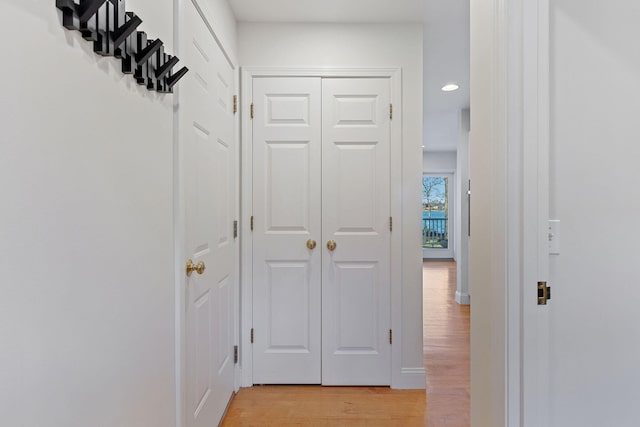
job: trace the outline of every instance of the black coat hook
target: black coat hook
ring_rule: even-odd
[[[179,60],[176,56],[172,57],[156,70],[156,78],[159,79],[163,78],[179,61]]]
[[[133,15],[127,22],[112,32],[111,36],[114,46],[118,47],[132,34],[143,21],[137,16]]]
[[[167,78],[167,85],[170,89],[189,71],[187,67],[183,67],[177,72],[171,76]]]
[[[62,11],[62,23],[64,27],[70,30],[78,30],[80,25],[79,20],[77,16],[78,12],[78,5],[72,0],[56,0],[56,7]]]
[[[156,39],[144,48],[136,55],[135,60],[137,64],[147,61],[156,51],[162,47],[163,43],[160,39]]]
[[[87,22],[92,16],[96,14],[98,10],[107,0],[81,0],[78,10],[79,19],[81,23]]]
[[[142,19],[131,12],[126,11],[125,0],[55,0],[55,6],[62,12],[62,25],[67,29],[79,31],[84,39],[93,43],[93,49],[95,53],[104,56],[112,56],[118,58],[122,61],[122,71],[126,74],[132,74],[137,83],[160,93],[171,93],[173,87],[189,71],[185,66],[173,75],[172,70],[180,60],[178,58],[165,53],[163,43],[160,39],[148,40],[146,32],[137,30],[142,23]]]

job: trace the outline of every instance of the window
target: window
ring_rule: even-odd
[[[449,178],[445,176],[423,176],[422,201],[423,208],[422,217],[422,242],[423,248],[436,249],[448,249],[449,247],[449,183]]]

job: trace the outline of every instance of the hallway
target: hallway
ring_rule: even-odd
[[[470,425],[470,305],[460,305],[455,302],[456,282],[456,263],[451,261],[424,261],[423,266],[423,307],[424,361],[427,379],[427,399],[429,409],[426,414],[426,426],[450,426],[461,427]]]
[[[454,298],[456,287],[456,263],[447,261],[428,261],[423,264],[424,316],[424,360],[427,377],[427,397],[423,390],[394,390],[384,387],[257,386],[240,390],[232,402],[222,426],[402,426],[465,427],[470,425],[469,414],[469,306],[461,306],[455,303]]]

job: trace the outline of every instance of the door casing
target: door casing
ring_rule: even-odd
[[[243,68],[241,72],[241,82],[242,96],[241,105],[242,119],[241,162],[241,265],[240,280],[242,284],[240,293],[241,307],[240,337],[241,347],[241,379],[242,387],[249,387],[253,386],[252,357],[250,334],[253,322],[252,315],[253,297],[252,299],[253,279],[252,273],[253,257],[252,238],[250,224],[253,208],[252,200],[253,162],[251,146],[253,141],[252,122],[250,116],[250,107],[253,100],[252,81],[254,77],[310,77],[333,78],[390,78],[391,100],[393,107],[393,119],[391,123],[391,152],[390,156],[391,174],[391,212],[393,219],[393,231],[391,237],[391,324],[394,338],[391,353],[391,387],[401,384],[402,330],[402,238],[402,178],[401,174],[402,136],[402,70],[398,68],[377,69],[305,68]]]
[[[475,284],[473,308],[471,316],[472,339],[471,344],[471,424],[476,425],[506,425],[523,427],[549,425],[549,311],[554,306],[537,307],[537,282],[548,279],[549,155],[550,108],[550,0],[479,0],[471,12],[471,84],[476,80],[489,83],[471,94],[472,120],[469,144],[489,153],[482,158],[471,156],[472,182],[472,216],[476,200],[490,197],[492,210],[505,216],[491,218],[488,244],[492,244],[487,270],[475,259],[480,251],[472,249],[470,276]],[[487,222],[472,223],[472,239],[478,239],[473,230],[487,226]],[[486,292],[476,295],[478,286],[486,287]],[[478,178],[490,185],[478,186]],[[485,271],[478,274],[479,266]]]

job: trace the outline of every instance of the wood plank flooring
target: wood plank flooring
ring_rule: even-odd
[[[426,425],[431,426],[462,427],[470,425],[470,338],[469,334],[470,310],[469,305],[460,305],[455,302],[456,280],[456,266],[455,262],[439,261],[428,261],[423,264],[423,308],[424,360],[427,379],[427,393],[428,409],[426,413]]]
[[[460,306],[454,302],[456,282],[456,268],[454,262],[429,261],[424,263],[424,361],[427,374],[427,393],[423,390],[393,390],[381,387],[264,386],[241,389],[232,402],[222,425],[230,426],[393,426],[466,427],[470,425],[469,414],[469,306]]]

